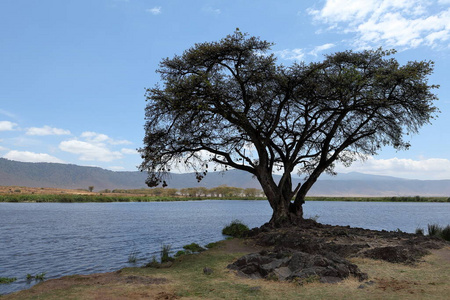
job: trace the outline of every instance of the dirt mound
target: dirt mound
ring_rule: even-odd
[[[415,262],[428,253],[430,249],[440,249],[449,243],[437,238],[420,235],[394,231],[380,231],[357,228],[352,228],[348,226],[337,226],[325,225],[309,220],[304,225],[294,227],[275,229],[260,228],[252,230],[249,235],[257,245],[279,249],[292,249],[312,254],[326,255],[329,253],[333,253],[345,258],[356,257],[367,257],[377,259],[382,259],[390,262],[411,263]]]
[[[238,274],[252,278],[264,278],[282,280],[296,280],[303,281],[315,277],[322,282],[337,282],[352,275],[362,281],[367,279],[367,274],[361,272],[357,266],[349,262],[346,258],[357,257],[365,257],[375,259],[381,259],[393,263],[400,263],[413,264],[428,253],[430,249],[439,249],[450,243],[437,238],[400,232],[377,231],[358,228],[352,228],[348,226],[338,226],[324,225],[311,220],[307,220],[300,226],[274,229],[266,227],[252,229],[249,234],[249,239],[255,244],[270,250],[269,252],[263,251],[259,253],[253,253],[242,257],[227,267],[238,271]]]

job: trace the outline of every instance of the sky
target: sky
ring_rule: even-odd
[[[0,0],[0,157],[23,162],[54,162],[99,167],[116,171],[136,171],[141,159],[136,149],[141,147],[144,133],[145,88],[152,87],[161,80],[155,71],[163,58],[172,57],[201,42],[221,40],[236,29],[276,44],[271,48],[281,65],[289,65],[297,61],[313,62],[323,60],[324,55],[346,50],[376,49],[380,47],[397,50],[395,57],[402,64],[412,60],[431,60],[435,62],[435,70],[428,83],[441,85],[435,92],[440,99],[435,104],[441,111],[437,119],[422,128],[419,134],[409,137],[412,147],[405,152],[386,147],[377,155],[349,167],[337,166],[337,172],[358,172],[423,180],[450,179],[450,0],[325,0],[321,1],[217,0],[145,0]]]

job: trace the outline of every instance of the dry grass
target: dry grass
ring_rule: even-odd
[[[235,252],[245,249],[247,253],[253,247],[234,241],[222,241],[218,247],[200,254],[183,256],[170,268],[163,269],[141,268],[127,268],[118,273],[81,276],[70,276],[55,280],[46,281],[28,290],[1,297],[2,300],[19,299],[209,299],[381,299],[447,299],[450,294],[450,246],[425,257],[423,261],[414,266],[390,263],[376,260],[356,258],[351,260],[363,271],[369,273],[369,281],[375,281],[371,285],[351,278],[336,284],[323,284],[316,282],[301,285],[294,283],[250,279],[239,277],[225,267],[246,252]],[[212,275],[203,274],[203,267],[208,267],[214,270]]]

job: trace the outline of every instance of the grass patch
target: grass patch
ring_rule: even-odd
[[[240,238],[245,236],[245,235],[249,230],[248,226],[244,224],[240,221],[238,220],[234,220],[227,226],[223,228],[222,233],[222,234],[234,237]]]
[[[14,277],[0,277],[0,284],[9,284],[16,281],[18,279]]]

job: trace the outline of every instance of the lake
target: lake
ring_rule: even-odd
[[[107,272],[134,265],[140,266],[150,261],[154,255],[159,259],[159,252],[163,244],[172,246],[172,254],[181,249],[183,245],[195,242],[203,246],[211,242],[225,239],[220,230],[233,220],[238,219],[247,224],[250,228],[260,226],[271,218],[271,209],[267,201],[244,201],[206,200],[208,201],[112,203],[0,203],[0,277],[16,277],[17,281],[11,284],[0,284],[0,295],[31,287],[36,281],[27,282],[26,274],[36,275],[45,272],[45,279],[56,278],[67,275]],[[380,230],[400,230],[413,233],[417,227],[426,228],[429,223],[444,225],[450,224],[450,203],[349,202],[309,201],[304,205],[305,217],[319,216],[318,221],[325,224],[344,225]],[[136,253],[138,260],[136,264],[127,262],[130,253]]]

